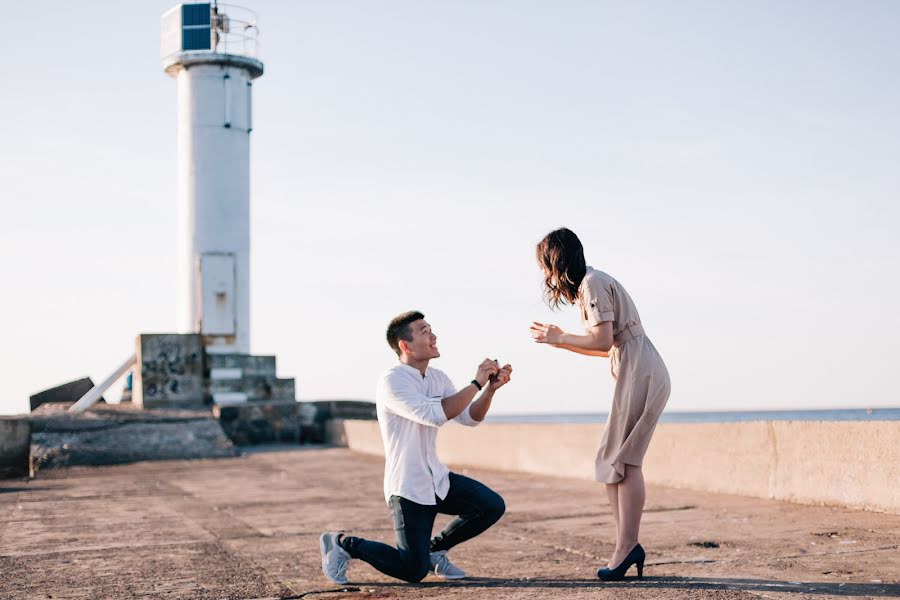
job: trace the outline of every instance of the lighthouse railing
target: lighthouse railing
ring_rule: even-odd
[[[213,10],[213,43],[214,51],[218,53],[245,56],[253,58],[259,58],[259,31],[257,25],[257,16],[255,12],[239,5],[220,3]]]

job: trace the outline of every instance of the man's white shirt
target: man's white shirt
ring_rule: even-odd
[[[379,379],[376,394],[377,416],[385,450],[384,496],[387,502],[393,494],[422,505],[436,505],[435,496],[444,500],[449,490],[449,469],[437,458],[436,443],[438,428],[448,421],[440,400],[457,393],[447,374],[427,366],[424,378],[418,369],[399,362]],[[453,419],[462,425],[475,426],[479,424],[470,414],[471,404]]]

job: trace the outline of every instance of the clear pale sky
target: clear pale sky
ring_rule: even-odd
[[[265,75],[255,83],[252,143],[252,350],[277,355],[280,375],[297,377],[298,398],[373,398],[376,377],[396,360],[384,341],[384,327],[394,314],[413,307],[426,312],[444,356],[433,363],[463,386],[486,355],[514,364],[514,380],[494,400],[496,413],[606,411],[613,392],[607,362],[535,345],[527,332],[533,318],[578,331],[575,309],[553,313],[543,304],[533,246],[551,228],[567,225],[582,237],[590,264],[617,277],[634,298],[648,333],[667,363],[674,383],[668,410],[729,410],[900,406],[896,374],[900,364],[900,3],[892,1],[624,2],[247,0],[259,14]],[[170,1],[8,3],[2,45],[5,75],[0,94],[0,299],[0,413],[26,412],[28,394],[86,375],[100,381],[132,352],[136,333],[173,331],[176,324],[176,83],[161,71],[158,21]]]

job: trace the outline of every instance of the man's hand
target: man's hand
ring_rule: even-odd
[[[479,368],[478,377],[488,373],[485,383],[489,383],[488,387],[485,388],[480,395],[469,407],[469,414],[474,421],[478,422],[483,421],[490,408],[493,396],[495,391],[507,383],[511,378],[512,367],[508,364],[500,368],[499,363],[495,360],[490,360],[486,359]],[[473,389],[472,385],[465,389]]]
[[[498,373],[490,378],[490,390],[495,391],[510,381],[511,377],[512,369],[511,365],[505,364],[498,372]]]
[[[562,329],[555,325],[549,324],[543,324],[538,322],[534,322],[530,328],[531,335],[535,342],[540,343],[544,343],[552,345],[557,345],[561,343],[565,333]]]
[[[499,365],[496,360],[488,359],[486,358],[479,366],[476,374],[475,379],[482,387],[487,384],[490,378],[498,373],[500,369]]]

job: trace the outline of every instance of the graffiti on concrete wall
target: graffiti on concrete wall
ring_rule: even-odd
[[[140,352],[139,357],[141,368],[141,388],[142,402],[145,406],[154,405],[183,404],[203,401],[203,370],[201,345],[199,336],[193,335],[165,334],[141,335],[139,340]]]

